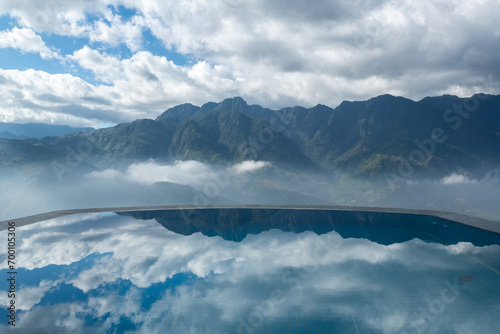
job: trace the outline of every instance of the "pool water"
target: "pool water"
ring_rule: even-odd
[[[407,214],[318,210],[224,209],[185,210],[131,212],[119,214],[83,214],[59,218],[17,228],[16,258],[16,329],[32,333],[386,333],[497,333],[500,326],[500,235],[430,216]],[[8,293],[5,250],[2,255],[0,302],[3,310],[0,330],[7,330]],[[0,240],[1,249],[7,249],[7,230]]]

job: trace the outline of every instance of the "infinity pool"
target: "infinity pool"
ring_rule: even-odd
[[[497,333],[500,326],[500,235],[432,216],[407,214],[324,210],[232,209],[202,209],[196,210],[142,211],[119,213],[90,213],[63,217],[16,228],[16,298],[16,332],[38,333],[370,333]],[[2,264],[0,302],[3,310],[0,331],[7,332],[10,300],[8,280],[13,269],[7,267],[7,229],[0,239]]]

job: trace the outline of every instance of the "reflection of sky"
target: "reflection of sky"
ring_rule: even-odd
[[[105,214],[89,214],[67,217],[17,228],[17,263],[23,267],[18,270],[18,321],[15,328],[44,328],[47,332],[102,333],[144,332],[149,333],[319,333],[496,333],[499,326],[500,294],[500,246],[475,247],[465,242],[449,246],[424,242],[418,239],[387,246],[356,238],[343,239],[334,231],[321,235],[308,231],[299,234],[274,230],[248,236],[241,242],[226,241],[219,237],[206,237],[199,233],[187,236],[175,234],[153,221],[140,221],[128,217]],[[3,290],[0,295],[0,304],[5,311],[8,300]],[[3,251],[0,259],[4,268],[6,259]],[[7,277],[6,269],[2,269],[0,277]],[[7,248],[2,236],[0,247]]]

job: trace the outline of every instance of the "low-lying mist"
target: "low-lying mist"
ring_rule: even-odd
[[[1,196],[0,221],[54,210],[82,208],[137,206],[231,204],[298,204],[371,206],[450,211],[500,221],[500,209],[498,203],[500,196],[499,172],[494,170],[481,180],[473,179],[461,174],[451,174],[443,178],[419,180],[409,179],[394,186],[379,178],[378,181],[351,178],[334,173],[291,172],[265,161],[246,161],[226,166],[216,166],[196,161],[179,161],[169,164],[150,161],[134,163],[122,167],[99,170],[79,170],[66,175],[63,179],[54,177],[49,167],[44,173],[28,173],[15,170],[4,171],[0,178]]]

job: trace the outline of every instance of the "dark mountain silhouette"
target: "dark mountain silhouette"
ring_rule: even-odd
[[[154,219],[160,224],[169,230],[182,235],[189,235],[199,232],[210,237],[219,236],[226,240],[240,242],[250,234],[257,234],[274,229],[298,233],[310,231],[320,235],[334,230],[344,238],[363,238],[381,244],[388,245],[405,242],[415,238],[428,242],[438,242],[446,245],[455,244],[459,242],[470,242],[477,246],[500,244],[500,239],[499,235],[436,217],[416,214],[361,211],[333,210],[256,209],[235,208],[231,209],[168,210],[123,212],[117,214],[131,216],[137,219]]]

